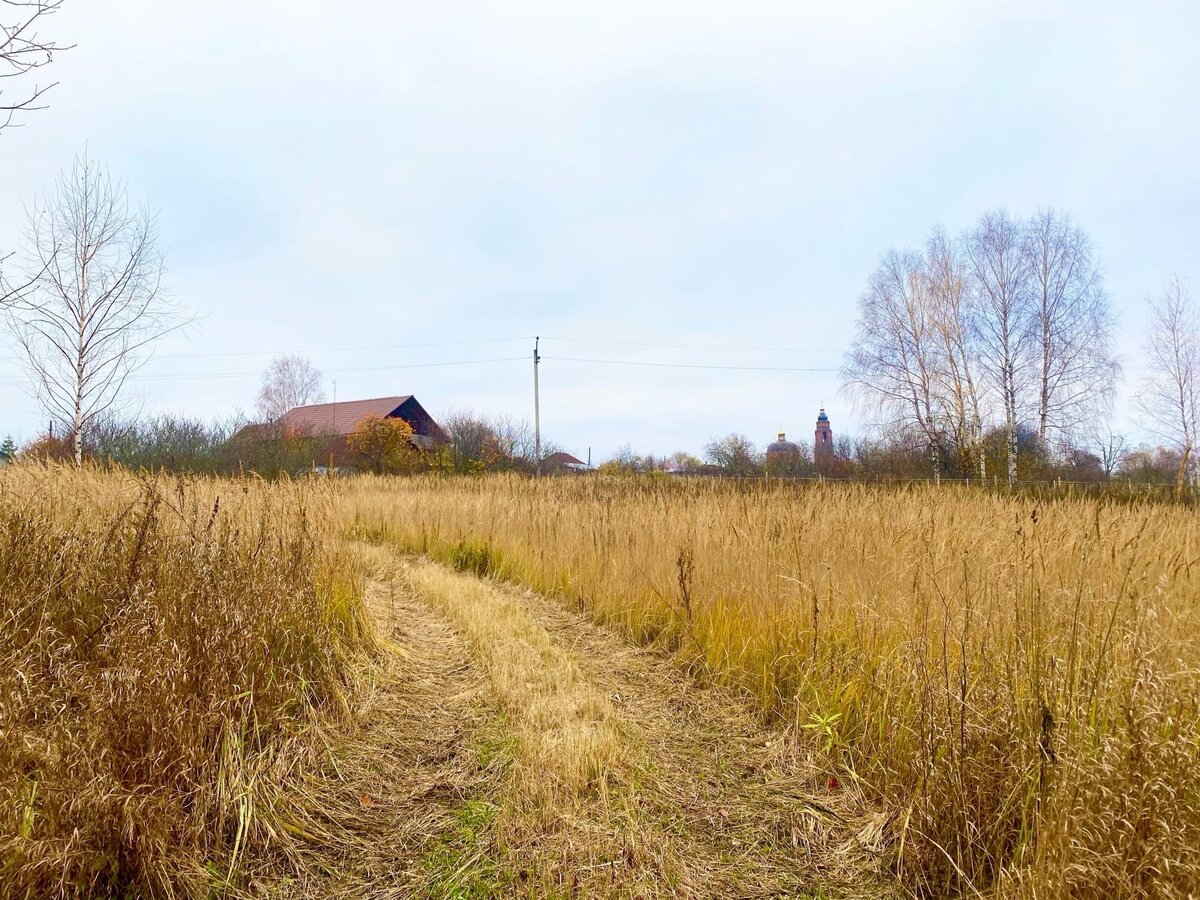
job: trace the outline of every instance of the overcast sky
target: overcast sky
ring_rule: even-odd
[[[993,206],[1024,216],[1042,204],[1068,209],[1096,242],[1118,318],[1127,371],[1116,425],[1141,437],[1128,397],[1137,379],[1145,296],[1175,274],[1200,283],[1200,63],[1200,4],[1193,2],[675,2],[382,2],[69,0],[44,31],[79,46],[55,60],[50,107],[0,135],[0,248],[18,247],[26,208],[84,146],[158,211],[170,293],[201,318],[187,333],[164,342],[136,385],[143,408],[212,417],[252,408],[259,373],[275,352],[308,351],[342,399],[413,393],[435,415],[455,408],[532,418],[532,335],[541,334],[543,431],[575,453],[603,457],[627,442],[640,451],[700,450],[709,438],[739,430],[766,444],[779,427],[809,439],[819,404],[828,406],[836,433],[859,427],[835,373],[852,334],[856,298],[886,248],[921,244],[936,222],[956,232]],[[17,362],[0,359],[0,431],[26,440],[45,425],[36,403],[16,384]],[[578,359],[783,368],[775,372],[615,365]]]

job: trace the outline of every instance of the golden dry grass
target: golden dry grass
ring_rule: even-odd
[[[471,659],[461,634],[422,602],[390,579],[367,581],[366,606],[376,623],[382,651],[354,662],[352,675],[362,686],[350,718],[325,732],[329,750],[289,784],[290,829],[296,840],[249,860],[246,896],[316,900],[454,895],[452,890],[439,892],[438,885],[461,888],[489,870],[492,848],[474,832],[492,816],[503,768],[479,752],[494,716],[486,679]]]
[[[318,487],[250,481],[193,481],[21,464],[0,471],[0,850],[0,882],[5,897],[206,896],[240,882],[240,862],[251,849],[287,842],[292,818],[286,789],[297,762],[313,755],[322,723],[342,717],[348,707],[347,662],[370,641],[361,612],[356,578],[329,530],[330,494]]]
[[[640,641],[671,650],[682,665],[744,692],[765,718],[781,721],[821,758],[829,776],[862,792],[888,816],[882,837],[894,868],[911,889],[927,894],[994,892],[1014,896],[1185,896],[1200,887],[1200,797],[1197,616],[1200,611],[1200,516],[1184,508],[1011,498],[957,488],[892,489],[851,485],[795,486],[596,479],[530,481],[495,476],[481,479],[360,479],[343,486],[342,513],[348,526],[477,573],[497,575],[563,598]]]
[[[868,892],[879,860],[915,893],[1020,896],[1188,896],[1200,889],[1200,648],[1200,514],[1180,507],[1005,497],[964,489],[580,479],[359,479],[332,483],[158,478],[20,465],[0,471],[0,876],[4,896],[205,896],[222,892],[345,895],[377,888],[442,896],[717,896],[813,889]],[[381,644],[362,615],[364,572],[379,591],[402,593],[409,622]],[[651,648],[642,655],[574,617],[574,608]],[[562,608],[473,576],[498,576],[565,602]],[[432,555],[466,574],[397,558],[390,548]],[[760,722],[742,721],[727,700],[731,691]],[[347,548],[345,531],[383,546]],[[692,675],[676,678],[657,652]]]
[[[520,740],[518,759],[531,769],[531,777],[520,779],[529,792],[523,803],[531,808],[553,808],[556,797],[573,796],[626,768],[625,747],[611,701],[581,675],[575,660],[543,630],[533,625],[519,600],[484,581],[466,577],[437,566],[410,564],[402,568],[404,579],[418,596],[455,623],[472,642],[487,671],[510,727]]]
[[[751,721],[742,703],[717,687],[701,687],[666,661],[534,594],[417,559],[399,559],[384,546],[371,549],[373,573],[396,582],[459,629],[491,685],[496,712],[491,718],[496,755],[507,760],[503,778],[491,795],[496,807],[484,841],[486,863],[465,859],[456,871],[471,870],[472,878],[435,879],[424,886],[432,896],[476,896],[662,898],[882,896],[888,883],[873,870],[871,828],[877,822],[849,792],[831,799],[809,760],[791,742]]]

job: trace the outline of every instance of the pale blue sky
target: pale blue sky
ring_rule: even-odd
[[[260,372],[273,352],[549,336],[564,338],[805,350],[709,351],[543,341],[544,432],[578,454],[606,455],[627,442],[642,451],[700,450],[708,438],[739,430],[766,444],[779,427],[806,438],[822,401],[840,432],[857,427],[833,372],[714,371],[586,364],[553,357],[836,369],[852,333],[855,299],[888,246],[920,245],[935,222],[955,232],[993,206],[1024,215],[1045,204],[1069,210],[1097,244],[1119,320],[1128,371],[1116,425],[1137,434],[1128,396],[1136,379],[1145,295],[1176,273],[1200,287],[1200,65],[1200,4],[1180,2],[842,3],[343,3],[272,0],[206,3],[70,0],[47,30],[79,46],[56,61],[51,107],[0,138],[0,247],[14,247],[27,205],[84,146],[158,210],[171,294],[202,316],[196,328],[163,344],[137,385],[145,408],[211,417],[251,408]],[[435,414],[453,408],[532,417],[531,367],[527,361],[388,370],[380,367],[529,355],[531,340],[436,347],[310,353],[345,399],[412,392]],[[0,360],[0,432],[29,438],[42,426],[36,404],[14,383],[15,363]]]

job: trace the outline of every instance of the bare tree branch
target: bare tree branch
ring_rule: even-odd
[[[961,463],[977,465],[981,479],[986,477],[986,455],[983,448],[983,411],[978,369],[978,344],[973,326],[966,263],[954,243],[938,227],[927,242],[926,265],[932,309],[933,330],[940,347],[941,370],[938,379],[942,417]]]
[[[51,64],[55,52],[72,48],[42,37],[36,27],[61,8],[63,0],[1,0],[0,5],[0,79],[19,78]],[[0,130],[16,124],[15,119],[18,113],[45,109],[42,98],[56,83],[35,85],[14,97],[0,88]]]
[[[923,259],[917,253],[893,251],[886,254],[859,301],[858,331],[842,372],[851,391],[861,403],[918,430],[929,447],[935,449],[941,444],[940,412],[935,382],[942,363],[931,319],[931,296]]]

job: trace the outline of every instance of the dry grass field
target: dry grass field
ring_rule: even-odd
[[[604,478],[379,478],[267,483],[257,479],[183,479],[24,463],[0,471],[0,890],[4,897],[640,897],[978,895],[1013,897],[1188,896],[1200,889],[1200,644],[1200,515],[1180,506],[990,495],[973,489]]]
[[[0,893],[5,897],[211,896],[236,877],[242,855],[266,844],[286,850],[292,818],[287,790],[294,774],[315,751],[320,728],[345,716],[353,687],[346,678],[346,661],[368,642],[355,579],[329,530],[330,494],[286,484],[200,482],[29,465],[0,469],[0,839]]]
[[[1193,509],[1073,499],[1029,500],[962,489],[584,479],[490,479],[355,480],[344,487],[343,514],[358,534],[557,597],[639,642],[666,650],[693,675],[738,689],[767,721],[780,722],[821,760],[832,787],[860,791],[886,814],[886,855],[904,888],[931,896],[993,892],[1009,896],[1185,896],[1200,888],[1200,712],[1197,707],[1200,609],[1200,517]]]

